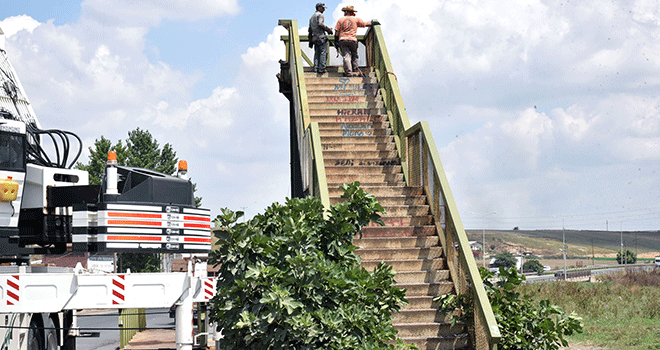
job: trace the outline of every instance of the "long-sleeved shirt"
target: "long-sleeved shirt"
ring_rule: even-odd
[[[335,27],[335,31],[339,34],[339,40],[348,40],[357,41],[357,27],[363,27],[370,26],[370,22],[366,22],[359,18],[354,16],[342,16],[338,21]]]
[[[310,41],[315,41],[326,37],[326,31],[332,32],[332,29],[324,24],[324,16],[322,12],[316,11],[312,16],[309,21],[309,29]]]

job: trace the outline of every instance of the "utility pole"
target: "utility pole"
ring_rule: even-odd
[[[564,219],[562,219],[562,238],[563,246],[562,246],[564,265],[564,280],[566,280],[567,274],[566,252],[565,235],[565,226]]]
[[[493,212],[488,212],[480,216],[482,220],[483,219],[484,219],[482,225],[482,252],[483,268],[487,268],[485,255],[486,251],[485,231],[485,227],[486,217],[492,214],[493,215],[497,215],[497,211],[491,211]],[[470,213],[474,214],[476,213],[472,212]]]
[[[622,262],[624,258],[623,251],[623,244],[622,227],[622,222],[621,220],[620,227],[620,240],[621,249],[620,247],[621,256],[620,254],[621,260]]]
[[[482,247],[482,251],[483,267],[486,268],[485,251],[486,247],[485,238],[485,228],[483,228],[482,231],[482,242],[483,246]]]

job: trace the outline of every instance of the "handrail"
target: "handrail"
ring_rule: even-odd
[[[498,343],[501,336],[476,263],[443,168],[427,122],[419,122],[405,132],[404,137],[408,151],[411,186],[423,186],[427,194],[432,214],[439,225],[438,231],[443,248],[444,255],[447,260],[457,293],[472,293],[474,304],[474,313],[473,318],[476,330],[483,330],[475,332],[474,337],[475,344],[477,349],[492,349],[494,345]]]
[[[475,261],[461,220],[427,122],[421,122],[411,127],[395,75],[389,57],[380,25],[375,25],[367,33],[364,42],[367,49],[367,65],[374,67],[378,79],[380,92],[383,98],[401,162],[406,183],[411,186],[421,186],[425,189],[437,227],[437,231],[455,286],[457,293],[471,293],[474,301],[474,310],[472,340],[477,350],[496,349],[501,335]]]
[[[289,31],[289,35],[281,37],[286,47],[286,55],[288,60],[292,87],[292,101],[295,111],[295,120],[298,143],[303,184],[303,188],[308,194],[318,197],[327,209],[330,205],[330,200],[319,130],[318,123],[311,123],[304,73],[303,58],[296,20],[281,20],[277,22]]]
[[[373,25],[365,36],[364,43],[366,47],[367,59],[367,65],[374,67],[378,82],[380,92],[387,110],[388,118],[393,133],[397,151],[400,158],[404,176],[404,180],[408,183],[408,170],[406,165],[407,161],[405,152],[405,148],[402,144],[402,135],[410,126],[409,120],[398,85],[398,83],[391,64],[380,25]]]

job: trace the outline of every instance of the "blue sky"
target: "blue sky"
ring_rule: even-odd
[[[380,20],[411,122],[428,121],[466,228],[559,228],[636,230],[660,228],[660,47],[660,4],[647,0],[593,0],[577,2],[538,0],[510,1],[505,8],[498,1],[426,1],[363,0],[351,2],[327,2],[326,22],[333,25],[344,5],[354,4],[360,17]],[[116,142],[137,127],[149,130],[161,144],[171,143],[181,159],[186,159],[204,204],[216,213],[223,207],[247,211],[248,217],[289,195],[288,102],[279,92],[275,76],[284,53],[278,19],[297,19],[303,33],[316,1],[164,0],[86,0],[82,1],[17,1],[0,4],[0,26],[5,32],[6,49],[43,127],[65,129],[78,133],[88,147],[102,135]]]

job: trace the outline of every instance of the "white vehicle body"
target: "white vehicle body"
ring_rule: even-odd
[[[181,162],[177,175],[162,174],[151,170],[121,166],[109,157],[102,185],[89,185],[88,172],[72,168],[83,148],[81,139],[71,132],[54,129],[42,129],[5,50],[3,33],[0,28],[0,263],[13,262],[15,266],[0,266],[0,322],[4,321],[4,334],[0,350],[75,350],[76,323],[75,310],[84,309],[169,307],[176,303],[177,349],[192,350],[192,302],[207,302],[215,291],[215,281],[204,276],[194,276],[190,265],[187,273],[124,274],[88,273],[81,269],[56,269],[25,266],[30,254],[62,254],[68,251],[93,252],[126,252],[191,253],[201,257],[211,250],[210,223],[210,210],[196,207],[192,183],[188,179]]]
[[[63,350],[75,349],[75,336],[79,333],[75,318],[75,310],[87,309],[160,308],[167,308],[176,304],[176,335],[177,349],[191,350],[194,344],[193,331],[193,303],[207,303],[215,294],[215,279],[204,276],[194,276],[192,272],[186,273],[126,273],[120,274],[98,273],[89,273],[81,268],[74,269],[39,267],[0,267],[0,287],[5,291],[0,298],[0,317],[4,322],[3,342],[0,349],[7,350],[28,350],[39,349],[55,350],[59,347]],[[191,264],[188,271],[193,271]]]

